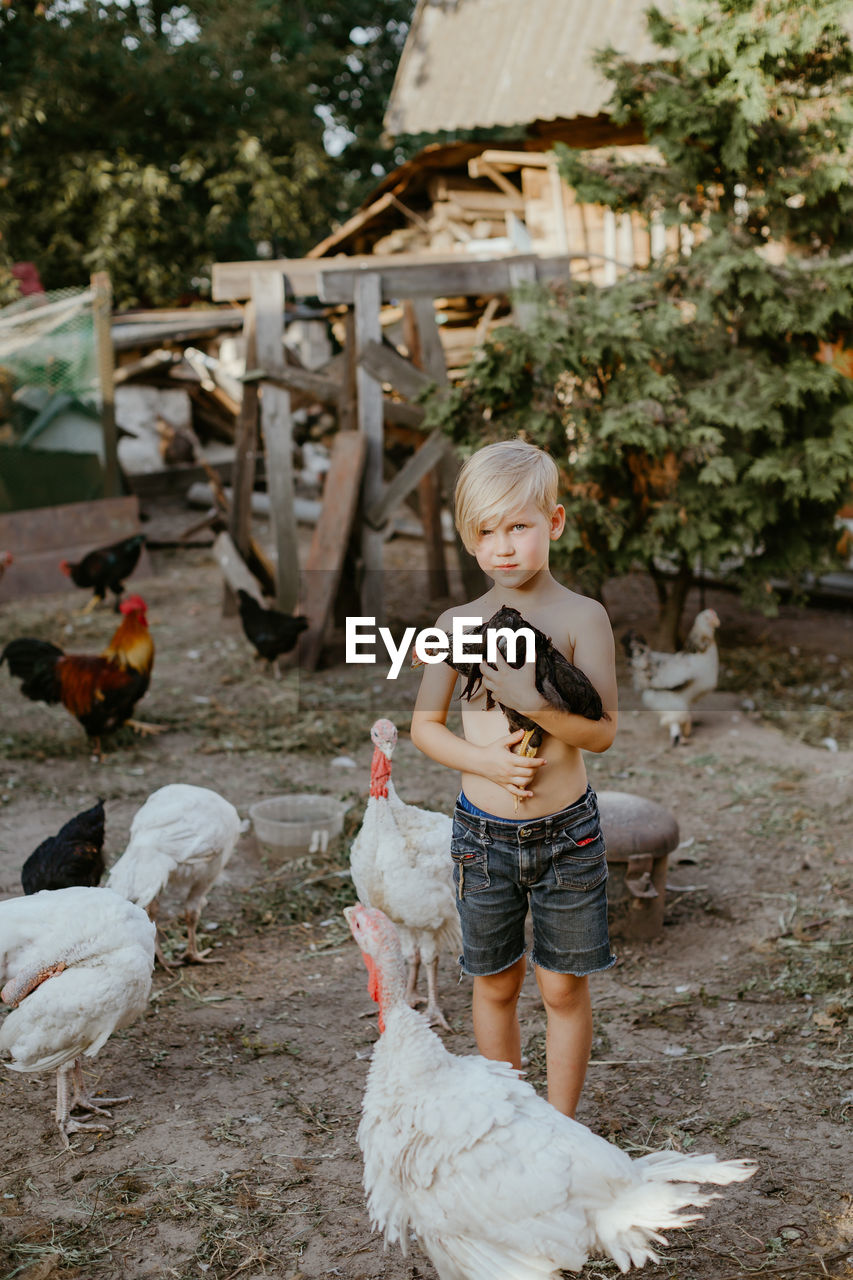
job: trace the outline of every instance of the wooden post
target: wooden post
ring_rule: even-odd
[[[368,508],[381,499],[383,488],[384,440],[382,394],[382,384],[359,363],[356,372],[358,426],[368,440],[362,492],[362,504]],[[374,617],[378,626],[385,623],[383,576],[383,533],[362,523],[361,549],[364,572],[361,593],[362,608],[365,616]],[[381,341],[380,307],[381,303],[381,278],[377,272],[363,272],[356,277],[354,293],[356,357],[368,341]]]
[[[298,535],[294,506],[292,419],[290,393],[282,386],[265,381],[261,387],[260,414],[266,461],[266,476],[274,538],[277,554],[277,607],[286,612],[294,612],[299,589]],[[271,374],[281,373],[285,368],[283,344],[284,330],[284,280],[280,274],[258,274],[251,280],[256,317],[256,355],[260,367]]]
[[[511,289],[515,290],[526,285],[535,284],[537,279],[536,268],[534,262],[521,260],[509,263],[509,274]],[[513,309],[516,321],[520,328],[527,328],[535,315],[535,306],[527,300],[523,301],[513,297]]]
[[[256,382],[246,382],[243,387],[243,396],[235,433],[235,457],[232,481],[232,501],[229,525],[230,535],[240,555],[245,558],[248,554],[251,535],[251,499],[255,480],[257,440],[258,387]],[[256,367],[256,328],[254,303],[250,301],[245,310],[243,331],[245,343],[246,370]],[[223,600],[223,615],[234,615],[237,610],[236,596],[226,582]]]
[[[446,362],[435,318],[434,304],[432,298],[417,298],[404,303],[404,330],[412,364],[425,370],[435,383],[444,386],[447,382]],[[443,532],[441,520],[441,478],[439,468],[433,467],[418,483],[418,497],[426,548],[428,575],[427,589],[430,599],[446,596],[449,591],[444,552]]]
[[[96,272],[91,277],[91,286],[94,292],[93,311],[95,341],[101,400],[101,417],[104,447],[104,497],[118,497],[121,492],[120,476],[117,451],[114,392],[114,356],[111,331],[112,292],[110,278],[107,272]]]

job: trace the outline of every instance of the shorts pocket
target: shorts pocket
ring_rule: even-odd
[[[557,885],[575,890],[586,891],[596,888],[607,878],[606,846],[598,815],[594,814],[576,824],[570,831],[561,831],[552,838],[551,847],[552,859]]]
[[[457,895],[459,899],[488,888],[490,882],[488,868],[487,849],[482,839],[466,828],[454,830],[451,841],[451,854],[453,861],[453,877]]]

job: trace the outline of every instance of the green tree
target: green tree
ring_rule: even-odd
[[[12,292],[7,269],[14,260],[35,260],[46,287],[81,284],[93,270],[109,270],[119,305],[162,304],[204,289],[212,261],[256,257],[256,245],[266,241],[270,254],[300,256],[358,201],[394,158],[380,143],[382,113],[414,0],[328,0],[321,13],[306,3],[275,4],[262,0],[235,5],[223,0],[195,0],[179,5],[156,0],[123,4],[84,0],[76,5],[9,0],[0,10],[0,276],[6,266],[6,296]]]
[[[696,237],[690,252],[673,253],[605,288],[577,285],[542,298],[537,319],[524,331],[504,328],[470,366],[463,383],[431,412],[464,447],[518,433],[548,448],[563,468],[570,518],[561,550],[565,569],[592,590],[640,563],[655,580],[660,604],[658,644],[676,645],[685,598],[698,570],[735,574],[747,602],[773,611],[777,582],[794,584],[837,563],[836,513],[847,499],[853,479],[853,382],[840,371],[853,311],[853,189],[851,174],[853,52],[842,19],[845,6],[832,0],[692,0],[672,19],[650,9],[647,20],[663,57],[642,65],[608,50],[599,61],[615,86],[610,108],[615,119],[639,118],[662,162],[626,163],[617,151],[580,154],[560,148],[561,170],[582,200],[692,228]]]

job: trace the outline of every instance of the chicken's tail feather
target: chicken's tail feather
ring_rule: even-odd
[[[64,656],[62,649],[50,642],[30,637],[25,637],[10,641],[0,655],[0,666],[5,659],[13,677],[21,680],[21,691],[29,700],[55,703],[61,701],[61,684],[57,669],[57,661]]]

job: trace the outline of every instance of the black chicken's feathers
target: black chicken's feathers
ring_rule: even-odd
[[[534,681],[537,689],[552,707],[595,721],[609,718],[603,707],[600,695],[586,675],[559,651],[547,635],[525,620],[518,611],[508,606],[503,606],[480,627],[466,634],[471,637],[481,636],[485,643],[486,632],[493,630],[517,631],[523,627],[532,631],[535,643],[535,670]],[[512,733],[520,729],[534,732],[530,745],[538,748],[544,735],[541,727],[528,717],[500,703]],[[453,666],[468,678],[460,696],[469,700],[479,689],[483,677],[480,663],[472,662]],[[517,670],[525,663],[526,649],[520,644],[516,648],[515,660],[509,663]],[[497,636],[497,648],[508,662],[508,649],[506,636]],[[487,691],[486,706],[490,710],[495,703]]]
[[[45,839],[26,860],[21,871],[21,883],[26,896],[45,889],[54,890],[77,886],[96,887],[99,883],[104,871],[103,847],[105,826],[104,801],[100,798],[95,805],[67,821],[56,835]]]
[[[109,589],[116,595],[116,608],[124,589],[124,581],[132,573],[138,562],[147,535],[140,533],[103,547],[96,548],[83,557],[79,562],[68,564],[68,573],[75,585],[82,588],[91,588],[98,599],[103,601]]]
[[[272,663],[280,654],[287,653],[295,647],[299,636],[308,626],[308,619],[302,615],[292,615],[273,609],[264,608],[248,593],[242,589],[237,592],[241,622],[244,633],[259,655]]]

